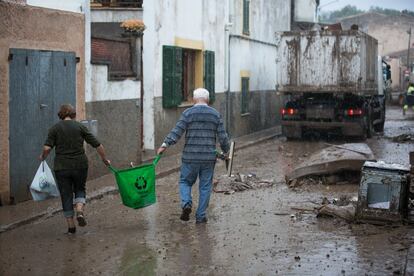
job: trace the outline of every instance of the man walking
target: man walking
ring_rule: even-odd
[[[208,106],[209,98],[209,92],[203,88],[197,88],[193,94],[194,106],[184,111],[176,125],[168,135],[161,146],[157,151],[157,154],[162,154],[168,147],[177,143],[181,136],[185,133],[185,145],[183,150],[181,170],[179,184],[182,212],[180,219],[187,222],[192,209],[192,199],[191,190],[198,177],[199,179],[199,204],[196,213],[196,223],[207,223],[206,212],[209,202],[212,186],[214,170],[216,159],[216,138],[217,136],[222,151],[226,153],[229,151],[229,141],[219,112],[213,108]]]

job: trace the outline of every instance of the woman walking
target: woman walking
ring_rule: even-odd
[[[54,172],[61,197],[63,210],[68,226],[68,233],[72,234],[76,233],[76,227],[74,221],[74,217],[75,213],[73,204],[75,205],[76,217],[79,226],[86,226],[87,223],[83,212],[83,208],[86,202],[85,186],[87,177],[88,167],[88,162],[84,148],[84,140],[96,149],[105,165],[110,166],[110,161],[106,159],[104,147],[100,143],[89,131],[85,126],[75,120],[76,116],[76,111],[72,105],[68,104],[62,105],[58,114],[61,121],[56,124],[49,129],[48,136],[44,144],[43,150],[39,160],[45,160],[53,148],[55,148]]]

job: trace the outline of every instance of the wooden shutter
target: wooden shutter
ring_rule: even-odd
[[[204,54],[204,88],[208,90],[210,93],[210,103],[214,103],[215,99],[215,55],[214,51],[205,51]]]
[[[245,77],[243,77],[242,80],[242,92],[241,109],[241,113],[244,114],[248,113],[249,111],[249,78]]]
[[[243,0],[243,34],[249,35],[249,23],[250,5],[250,0]]]
[[[182,72],[183,68],[182,59],[182,50],[180,47],[168,46],[163,46],[163,103],[163,107],[166,108],[176,107],[181,104],[182,100]]]

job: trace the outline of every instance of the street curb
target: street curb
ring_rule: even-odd
[[[34,222],[43,218],[46,219],[55,215],[63,210],[62,207],[59,207],[48,211],[44,211],[40,213],[13,223],[6,225],[0,227],[0,234],[17,228],[28,224]],[[106,187],[98,190],[92,193],[92,195],[87,197],[86,201],[89,202],[103,198],[105,195],[118,193],[118,189],[115,185],[115,187]],[[281,133],[277,133],[262,137],[250,142],[247,142],[239,146],[236,146],[236,151],[260,144],[269,140],[283,136]],[[158,178],[163,178],[167,176],[180,170],[180,166],[175,166],[167,170],[157,173],[156,176]]]

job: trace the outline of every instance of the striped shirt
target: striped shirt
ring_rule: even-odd
[[[184,111],[176,125],[164,140],[164,144],[168,147],[177,143],[177,142],[185,132],[185,144],[182,156],[182,162],[187,163],[193,163],[216,162],[216,139],[217,137],[221,148],[224,152],[229,152],[229,142],[227,134],[226,134],[221,116],[217,110],[207,105],[197,104],[196,105]]]

